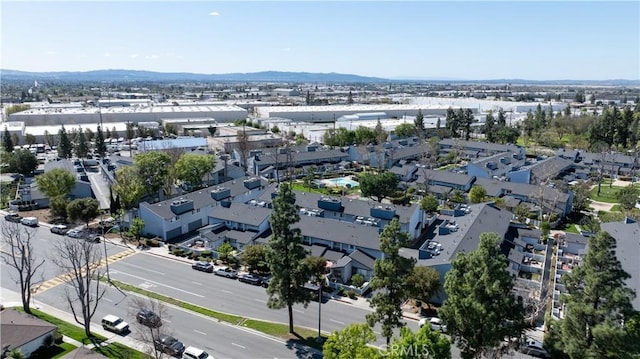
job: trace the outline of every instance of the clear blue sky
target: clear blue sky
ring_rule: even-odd
[[[517,78],[535,80],[573,79],[640,79],[640,1],[608,2],[491,2],[477,1],[469,2],[397,1],[379,2],[348,1],[314,2],[301,0],[276,2],[254,1],[208,2],[114,1],[106,2],[4,1],[0,4],[1,18],[1,68],[28,71],[83,71],[101,69],[129,69],[171,72],[218,73],[266,71],[336,72],[388,78],[429,78],[476,79]]]

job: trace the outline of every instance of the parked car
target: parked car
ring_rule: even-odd
[[[232,269],[228,267],[222,267],[214,270],[214,274],[232,279],[237,279],[238,276],[237,271]]]
[[[83,232],[81,231],[72,229],[72,230],[67,231],[66,235],[72,238],[82,238],[83,236]]]
[[[23,217],[22,217],[17,213],[10,213],[4,216],[5,220],[9,222],[20,223],[22,222]]]
[[[183,354],[182,355],[182,359],[213,359],[213,357],[203,350],[195,347],[189,346],[191,347],[186,348]]]
[[[103,327],[103,329],[114,332],[121,335],[129,331],[129,324],[122,319],[114,315],[108,315],[103,317],[101,322]]]
[[[266,276],[261,278],[261,286],[265,288],[267,288],[272,278],[272,276],[270,275]]]
[[[102,241],[103,237],[97,234],[93,233],[86,233],[88,234],[82,236],[87,240],[87,241],[95,243],[99,243]]]
[[[155,339],[154,344],[155,348],[160,351],[166,354],[176,357],[181,357],[185,350],[185,347],[183,343],[174,337],[169,335],[161,335],[160,337]]]
[[[151,328],[157,328],[162,326],[162,321],[160,317],[154,312],[150,310],[146,309],[142,309],[137,313],[136,318],[139,323]]]
[[[58,225],[54,225],[50,228],[50,232],[56,234],[65,235],[67,232],[67,226],[59,224]]]
[[[27,226],[36,227],[38,226],[38,218],[36,217],[23,217],[21,221],[22,224]]]
[[[212,273],[214,270],[213,264],[212,264],[208,262],[197,262],[192,264],[192,269],[205,272]]]
[[[526,345],[522,347],[521,346],[520,351],[524,354],[530,355],[535,357],[548,359],[552,356],[543,348],[539,346],[535,345]]]
[[[424,318],[420,319],[419,324],[420,328],[427,324],[429,324],[432,330],[441,332],[446,333],[446,325],[443,324],[440,318],[434,317],[430,318]]]
[[[254,285],[261,285],[262,283],[262,278],[256,275],[250,273],[248,274],[243,274],[238,276],[238,280],[242,282]]]

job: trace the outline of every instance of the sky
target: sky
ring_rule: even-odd
[[[549,2],[495,1],[444,2],[426,1],[196,1],[192,2],[156,1],[21,1],[3,0],[0,4],[0,68],[36,72],[117,69],[213,74],[273,71],[344,73],[393,79],[450,79],[483,80],[491,79],[574,80],[640,79],[640,1],[603,2],[553,1]]]

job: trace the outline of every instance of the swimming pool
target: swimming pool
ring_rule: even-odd
[[[350,179],[346,177],[339,177],[341,178],[337,178],[326,180],[328,184],[335,185],[333,186],[351,187],[351,188],[359,186],[359,183]]]

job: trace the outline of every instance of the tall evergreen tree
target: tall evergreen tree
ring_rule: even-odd
[[[445,290],[448,297],[438,312],[453,340],[462,351],[463,358],[479,358],[500,346],[505,338],[520,338],[525,326],[524,319],[524,308],[515,298],[512,293],[514,278],[507,270],[508,262],[500,248],[500,237],[495,233],[481,233],[479,248],[475,251],[467,254],[463,252],[458,254],[445,278]]]
[[[631,317],[633,313],[631,301],[636,294],[624,284],[631,276],[623,270],[621,264],[616,257],[616,240],[606,232],[599,232],[594,236],[590,237],[588,241],[588,250],[581,264],[562,277],[568,293],[560,299],[566,304],[566,315],[561,324],[561,338],[563,350],[571,359],[584,358],[629,358],[633,352],[633,341],[629,338],[630,333],[625,329],[625,320]]]
[[[89,150],[88,143],[84,132],[82,128],[80,128],[77,138],[77,143],[75,147],[75,151],[78,158],[86,158],[88,154]]]
[[[423,137],[424,133],[424,117],[422,112],[420,108],[414,120],[414,124],[417,130],[417,136],[421,138]]]
[[[375,293],[370,301],[370,305],[376,310],[372,313],[367,314],[366,318],[369,325],[373,327],[377,321],[382,324],[382,334],[386,339],[388,345],[393,334],[393,328],[405,326],[402,320],[402,305],[407,297],[407,289],[404,284],[407,277],[411,274],[414,263],[411,259],[403,257],[399,254],[400,248],[408,244],[410,239],[407,233],[402,231],[398,219],[393,219],[384,229],[380,236],[380,248],[384,258],[375,260],[374,269],[374,276],[371,281],[371,288]]]
[[[498,116],[497,121],[498,127],[506,127],[506,119],[505,110],[504,112],[503,108],[500,108],[498,112]]]
[[[496,123],[495,125],[495,120],[493,114],[494,113],[490,110],[487,115],[485,121],[485,136],[487,141],[492,143],[495,142],[495,132],[494,134]]]
[[[14,145],[10,134],[7,128],[7,126],[6,125],[4,130],[3,137],[3,146],[6,152],[9,153],[13,151],[13,149]]]
[[[107,151],[107,147],[105,141],[104,134],[100,125],[97,128],[95,146],[96,152],[102,157],[104,156]]]
[[[293,315],[293,304],[302,303],[306,306],[310,299],[309,292],[302,287],[309,278],[308,268],[305,264],[306,251],[302,246],[302,238],[300,229],[292,227],[300,218],[295,202],[295,195],[287,183],[280,183],[277,197],[273,200],[273,208],[270,219],[272,236],[268,243],[266,258],[267,264],[272,274],[272,278],[267,288],[268,299],[267,306],[272,309],[279,309],[287,307],[289,318],[289,332],[294,334]]]
[[[449,132],[450,136],[455,138],[459,136],[458,132],[459,126],[459,121],[455,111],[451,108],[451,107],[447,109],[446,114],[446,128]]]
[[[63,125],[59,131],[59,145],[58,152],[60,157],[67,159],[71,158],[72,156],[73,147],[68,135],[67,131]]]

